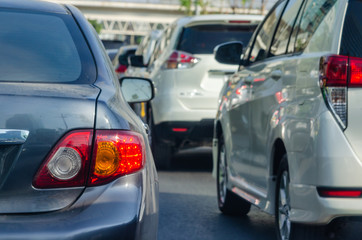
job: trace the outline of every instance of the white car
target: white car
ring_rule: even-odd
[[[156,94],[148,109],[149,123],[152,135],[153,149],[157,166],[163,168],[170,167],[173,154],[178,149],[198,146],[211,145],[212,140],[213,124],[217,108],[217,98],[227,76],[236,71],[238,65],[221,64],[215,61],[213,53],[214,47],[222,42],[235,41],[243,42],[246,46],[256,27],[263,17],[255,15],[202,15],[204,16],[184,17],[174,22],[169,28],[165,30],[152,56],[148,65],[149,76],[155,84]]]

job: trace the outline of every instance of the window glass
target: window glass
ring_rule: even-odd
[[[362,1],[349,1],[347,12],[344,25],[341,44],[340,54],[345,55],[356,57],[362,57],[362,49],[361,45],[362,39],[362,23],[361,25],[362,19]]]
[[[0,81],[50,82],[73,82],[80,79],[87,82],[87,77],[81,77],[93,75],[84,73],[90,66],[82,68],[81,54],[88,60],[92,58],[81,34],[73,19],[68,15],[57,15],[20,12],[0,11],[0,73]],[[95,70],[93,61],[93,70]]]
[[[314,33],[333,6],[337,0],[312,0],[314,1],[309,0],[306,5],[301,21],[299,28],[295,46],[295,51],[300,52],[304,50],[307,46]]]
[[[263,24],[254,40],[254,45],[251,51],[251,53],[249,57],[249,62],[252,63],[265,59],[267,55],[268,48],[270,44],[276,26],[284,8],[286,1],[281,1],[277,7],[273,9],[266,20]]]
[[[196,26],[184,28],[177,49],[183,51],[193,54],[212,54],[215,47],[220,44],[225,42],[234,41],[240,41],[247,45],[254,31],[256,26],[247,26],[237,25],[233,26],[229,25],[199,25]]]
[[[301,5],[303,1],[304,0],[290,0],[279,23],[270,51],[270,56],[275,56],[285,54],[286,52],[290,34],[292,30]]]
[[[290,39],[288,46],[287,53],[294,53],[296,39],[299,27],[299,25],[301,21],[302,13],[304,12],[305,4],[306,1],[304,1],[304,3],[295,22],[295,23]]]
[[[326,15],[321,23],[314,33],[309,42],[309,43],[305,49],[304,52],[317,52],[330,51],[332,50],[333,40],[334,36],[336,36],[335,33],[339,32],[340,27],[335,27],[337,26],[336,17],[338,12],[338,4],[335,4],[326,14]]]

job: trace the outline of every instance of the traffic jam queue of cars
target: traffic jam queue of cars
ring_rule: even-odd
[[[340,218],[362,216],[362,129],[359,121],[362,117],[360,92],[362,87],[362,14],[362,1],[355,0],[279,0],[265,17],[246,15],[218,15],[187,17],[177,20],[154,40],[152,53],[145,58],[135,48],[136,55],[130,58],[130,68],[142,66],[142,77],[128,76],[119,79],[95,31],[81,13],[73,6],[27,0],[2,0],[0,4],[0,110],[0,239],[133,239],[156,240],[158,224],[158,180],[155,162],[159,168],[169,168],[174,153],[180,149],[212,144],[214,168],[213,173],[216,178],[218,206],[223,214],[246,215],[252,205],[275,216],[277,240],[322,239],[326,238],[326,226]],[[129,105],[146,102],[146,125],[132,110]]]

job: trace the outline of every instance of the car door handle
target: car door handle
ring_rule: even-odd
[[[282,76],[282,71],[278,69],[273,71],[272,70],[271,77],[271,78],[275,80],[279,80]]]
[[[25,142],[29,135],[29,131],[25,130],[7,129],[0,129],[0,144],[22,144]]]

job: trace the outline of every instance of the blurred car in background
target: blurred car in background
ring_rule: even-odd
[[[214,47],[221,43],[231,41],[248,42],[258,24],[264,17],[253,15],[202,15],[204,16],[186,17],[180,18],[164,31],[153,53],[147,66],[148,75],[155,84],[156,92],[154,100],[149,104],[147,111],[147,120],[150,127],[153,151],[157,167],[170,168],[173,154],[180,149],[207,145],[211,147],[214,118],[216,114],[217,100],[220,90],[228,76],[237,70],[238,65],[221,64],[215,61],[213,53]]]
[[[134,55],[130,56],[128,60],[130,64],[127,69],[125,73],[126,76],[143,77],[149,77],[149,72],[148,74],[147,68],[148,64],[156,46],[157,46],[159,40],[162,35],[162,31],[158,30],[153,30],[147,35],[143,38],[136,51]],[[143,121],[147,124],[147,116],[148,102],[140,102],[142,103],[131,104],[132,108]]]
[[[125,75],[125,73],[129,65],[128,58],[130,56],[134,55],[135,52],[137,48],[137,45],[127,45],[120,47],[117,53],[112,62],[114,68],[116,73],[119,78]]]
[[[151,82],[140,78],[118,79],[99,39],[97,34],[81,13],[73,6],[27,0],[2,0],[0,4],[0,45],[2,49],[0,56],[0,229],[0,239],[31,239],[35,240],[66,239],[157,239],[158,211],[158,183],[157,174],[144,125],[131,109],[126,101],[133,102],[152,100],[153,91]]]
[[[106,49],[106,52],[109,57],[111,61],[113,61],[119,50],[120,49]]]
[[[138,46],[136,51],[133,56],[130,56],[130,65],[129,65],[125,74],[126,76],[143,77],[150,77],[148,76],[147,67],[149,62],[152,54],[159,40],[162,35],[162,31],[160,30],[152,30],[149,34],[144,37],[141,42]]]
[[[260,25],[245,50],[244,56],[241,62],[237,60],[238,55],[232,57],[232,53],[238,48],[236,43],[225,43],[217,47],[215,58],[221,62],[226,63],[235,58],[235,63],[240,63],[238,70],[230,79],[221,92],[215,124],[213,145],[214,171],[217,181],[217,197],[219,209],[225,214],[238,215],[247,215],[252,204],[275,217],[277,240],[346,239],[338,237],[338,229],[333,229],[336,223],[360,220],[362,215],[362,147],[361,107],[362,95],[362,30],[362,1],[314,0],[279,0]],[[358,239],[359,232],[350,234],[348,239]]]

